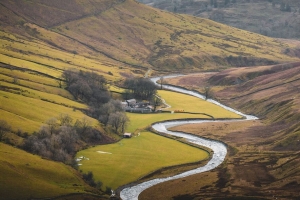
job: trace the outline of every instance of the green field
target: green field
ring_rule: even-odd
[[[82,193],[95,192],[95,190],[87,185],[80,177],[79,173],[72,168],[61,163],[51,161],[40,158],[39,156],[33,155],[21,150],[2,143],[0,143],[0,169],[1,173],[0,190],[1,198],[6,200],[15,199],[41,198],[57,196],[72,193]]]
[[[103,187],[107,186],[115,189],[120,186],[134,181],[151,172],[159,169],[163,167],[198,161],[208,158],[209,154],[204,151],[161,136],[159,136],[149,132],[141,132],[139,136],[128,139],[124,139],[117,143],[109,145],[98,146],[96,147],[81,151],[77,155],[76,157],[83,156],[89,159],[81,161],[82,166],[79,168],[85,172],[92,171],[96,179],[102,181],[104,185]]]
[[[177,93],[169,91],[163,90],[158,90],[158,94],[172,107],[165,110],[171,110],[173,111],[178,110],[182,110],[185,112],[200,113],[204,113],[212,116],[215,118],[241,118],[241,116],[229,111],[224,109],[219,106],[213,104],[204,100],[191,96],[180,93]]]
[[[144,130],[155,122],[174,119],[195,118],[211,119],[209,116],[201,114],[175,113],[155,113],[149,114],[127,113],[130,120],[129,126],[127,127],[126,131],[135,133],[133,138],[129,139],[124,139],[115,144],[99,146],[78,152],[77,157],[83,156],[89,159],[81,161],[80,169],[85,172],[92,171],[96,179],[102,182],[106,186],[115,189],[120,186],[134,181],[143,176],[151,172],[159,169],[163,167],[181,164],[203,160],[208,157],[208,153],[204,151],[157,135]],[[172,106],[170,110],[183,109],[188,112],[199,112],[214,116],[216,118],[238,118],[239,116],[208,102],[188,95],[167,91],[159,91],[159,95],[166,100],[167,103]],[[98,151],[103,152],[108,153],[99,153]]]

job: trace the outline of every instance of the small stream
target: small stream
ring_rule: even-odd
[[[141,192],[157,184],[168,181],[186,177],[191,175],[200,173],[211,170],[215,168],[221,164],[224,160],[227,153],[227,149],[225,144],[221,142],[203,138],[198,136],[193,135],[180,132],[169,131],[168,128],[180,125],[188,124],[203,123],[209,123],[220,122],[221,120],[214,120],[216,121],[208,120],[173,120],[175,121],[161,122],[156,123],[151,127],[159,132],[162,132],[174,136],[185,138],[188,142],[203,146],[210,148],[214,152],[212,157],[210,161],[205,165],[201,167],[191,170],[185,172],[171,177],[163,178],[159,178],[147,181],[131,187],[125,188],[120,192],[120,196],[122,200],[138,200],[138,197]],[[230,121],[255,120],[259,118],[253,116],[244,114],[240,112],[211,99],[206,100],[221,107],[227,110],[231,111],[244,117],[244,119],[238,120],[223,120],[221,122]],[[197,92],[173,86],[167,85],[163,85],[163,88],[190,95],[197,97],[204,100],[204,96]],[[161,77],[157,77],[155,78],[151,78],[152,81],[158,85],[160,85],[156,83]],[[167,78],[177,77],[183,75],[176,75],[172,76],[165,76],[164,79]]]

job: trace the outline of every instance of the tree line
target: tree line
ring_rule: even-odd
[[[150,101],[152,97],[156,94],[157,90],[157,86],[151,81],[149,79],[139,78],[133,78],[129,79],[126,79],[124,83],[124,87],[128,89],[125,92],[125,96],[127,99],[130,98],[134,98],[142,100],[148,100]]]
[[[69,115],[65,114],[61,114],[58,119],[54,118],[47,120],[46,125],[42,126],[39,131],[35,132],[30,136],[24,139],[24,144],[23,142],[22,148],[27,151],[55,161],[57,161],[74,166],[76,164],[73,158],[77,151],[83,148],[88,143],[92,144],[101,141],[102,136],[100,131],[96,129],[91,126],[91,122],[86,118],[80,120],[76,120],[73,125],[73,120]]]

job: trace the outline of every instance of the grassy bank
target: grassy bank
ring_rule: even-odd
[[[38,198],[52,197],[72,193],[84,193],[95,192],[95,190],[86,184],[80,177],[78,172],[70,167],[60,163],[43,159],[38,156],[30,154],[21,150],[2,143],[0,143],[0,171],[6,173],[1,173],[0,189],[1,199],[25,199],[33,197]]]

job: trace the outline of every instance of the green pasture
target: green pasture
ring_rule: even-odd
[[[11,125],[14,130],[21,129],[30,133],[39,129],[39,127],[49,119],[53,117],[57,117],[61,114],[69,114],[74,120],[81,119],[85,117],[90,120],[92,124],[96,126],[99,123],[94,119],[87,116],[80,111],[72,108],[38,99],[28,97],[4,91],[0,91],[0,119],[5,120]]]
[[[46,92],[41,92],[37,90],[30,89],[25,87],[14,84],[9,83],[0,81],[0,85],[3,86],[14,88],[16,88],[15,90],[13,89],[11,90],[23,96],[29,97],[37,99],[45,100],[51,102],[55,104],[63,105],[67,107],[73,107],[79,109],[85,109],[88,107],[85,105],[71,100],[55,94],[51,94],[51,92],[50,91]]]
[[[120,72],[131,74],[130,69],[124,68],[120,69],[117,63],[111,62],[107,58],[103,58],[103,55],[95,55],[91,56],[90,50],[78,43],[69,40],[54,32],[36,26],[35,28],[42,34],[41,37],[44,37],[45,41],[49,40],[54,43],[64,46],[67,50],[68,48],[73,49],[72,52],[62,51],[47,44],[39,40],[26,40],[17,36],[0,31],[0,43],[2,44],[2,48],[0,48],[0,56],[1,62],[27,69],[33,70],[57,77],[60,77],[62,71],[67,69],[92,71],[102,75],[109,80],[117,80],[121,78]],[[81,51],[79,55],[77,51]]]
[[[241,118],[241,116],[229,111],[222,108],[216,105],[201,99],[192,96],[174,92],[164,90],[160,90],[159,89],[158,94],[172,107],[164,110],[169,110],[173,111],[178,110],[184,110],[184,112],[200,113],[204,113],[212,116],[215,118]]]
[[[55,79],[44,76],[37,74],[32,74],[34,73],[27,71],[23,71],[21,68],[20,70],[14,69],[0,68],[0,74],[3,76],[7,76],[13,78],[17,78],[20,80],[26,80],[32,82],[38,83],[51,86],[57,87],[58,85],[57,81]]]
[[[0,169],[1,173],[0,184],[0,192],[1,196],[0,199],[6,200],[19,199],[25,199],[53,197],[71,193],[85,193],[92,192],[93,188],[89,187],[80,177],[77,171],[68,166],[58,162],[55,162],[40,158],[39,156],[33,155],[24,151],[2,143],[0,143]]]
[[[5,54],[0,54],[0,58],[1,62],[2,62],[9,65],[13,65],[20,68],[24,68],[26,70],[30,70],[37,71],[42,73],[47,74],[54,77],[60,77],[62,72],[63,71],[46,66],[41,65],[33,62],[9,56],[3,55]]]
[[[82,164],[79,169],[85,172],[92,171],[96,180],[103,182],[103,189],[107,186],[115,189],[120,186],[134,181],[151,172],[159,169],[163,167],[199,161],[208,158],[209,154],[203,150],[183,144],[177,141],[171,140],[161,136],[148,132],[141,132],[139,136],[134,137],[130,139],[124,139],[119,142],[114,144],[98,146],[81,151],[77,153],[77,157],[83,156],[87,158],[78,163]]]
[[[126,130],[129,132],[136,132],[142,130],[146,128],[152,124],[156,122],[168,120],[179,119],[187,119],[196,118],[211,119],[209,116],[200,114],[196,114],[178,113],[153,113],[147,114],[131,113],[127,113],[128,118],[129,116],[130,122]]]

